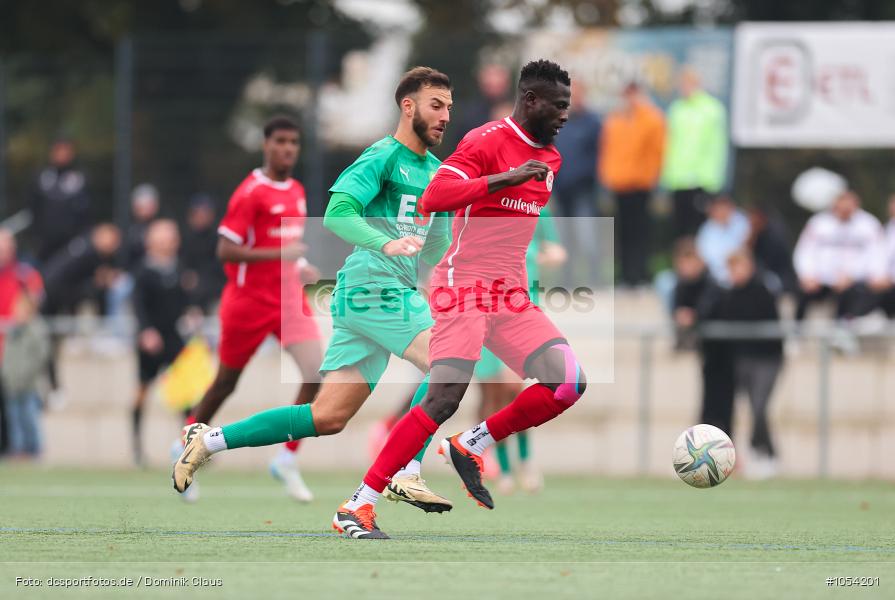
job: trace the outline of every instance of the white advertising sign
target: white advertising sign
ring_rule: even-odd
[[[735,143],[741,146],[784,147],[895,147],[895,22],[858,22],[837,24],[807,23],[746,23],[737,27],[735,35],[735,64],[732,131]]]

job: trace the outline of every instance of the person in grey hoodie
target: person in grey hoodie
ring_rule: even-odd
[[[48,326],[39,314],[36,300],[24,289],[19,293],[15,306],[11,328],[6,335],[2,365],[0,365],[0,374],[4,388],[8,421],[9,453],[14,458],[38,459],[42,449],[40,429],[41,400],[38,388],[41,377],[45,374],[50,354],[50,340]]]

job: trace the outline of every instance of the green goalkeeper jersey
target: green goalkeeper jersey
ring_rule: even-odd
[[[413,236],[426,240],[430,236],[449,236],[448,221],[445,214],[421,215],[417,207],[420,198],[441,162],[427,150],[425,157],[415,153],[391,136],[387,136],[367,148],[354,163],[344,170],[329,190],[331,194],[343,193],[351,196],[363,206],[363,217],[369,225],[390,239]],[[356,246],[338,274],[336,289],[374,283],[378,286],[389,285],[390,281],[404,287],[415,288],[417,284],[419,257],[389,257],[378,251]]]

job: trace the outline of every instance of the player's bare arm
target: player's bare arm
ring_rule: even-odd
[[[281,247],[250,248],[236,243],[224,237],[220,237],[217,246],[217,256],[223,262],[246,263],[266,261],[295,261],[304,255],[307,248],[304,244],[296,241]]]

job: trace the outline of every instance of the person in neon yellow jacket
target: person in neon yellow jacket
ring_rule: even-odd
[[[723,104],[702,89],[698,74],[689,66],[681,72],[679,85],[681,96],[670,105],[667,118],[667,133],[661,184],[673,194],[673,230],[675,239],[694,235],[704,218],[701,203],[706,194],[715,194],[723,188],[726,180],[728,145],[727,113]]]

